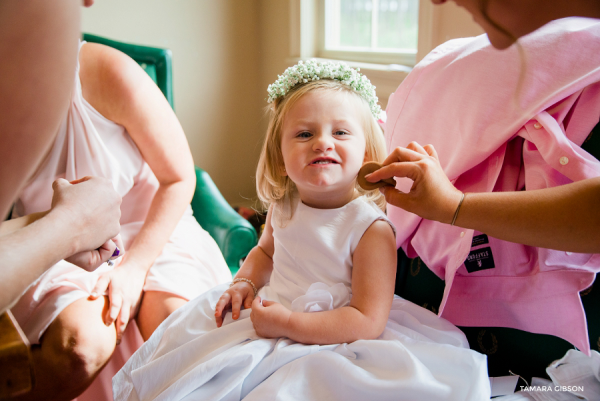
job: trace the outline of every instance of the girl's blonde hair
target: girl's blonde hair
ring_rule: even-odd
[[[266,210],[272,204],[277,205],[279,210],[283,210],[286,202],[291,204],[296,187],[289,177],[282,175],[284,164],[281,147],[281,132],[284,120],[288,112],[301,97],[310,92],[320,90],[343,92],[360,100],[366,145],[365,149],[365,161],[383,162],[387,154],[383,133],[378,123],[371,112],[368,102],[346,85],[339,81],[330,79],[321,79],[296,86],[284,96],[276,99],[268,105],[269,122],[256,173],[257,193]],[[369,191],[363,189],[356,183],[356,188],[358,192],[377,204],[381,209],[385,210],[385,198],[378,189]]]

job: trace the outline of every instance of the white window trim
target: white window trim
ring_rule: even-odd
[[[302,59],[317,58],[320,38],[317,32],[317,24],[323,23],[320,16],[319,9],[321,0],[290,0],[290,56],[286,61],[290,66],[295,64]],[[377,93],[382,107],[386,108],[388,96],[393,93],[401,82],[408,74],[412,68],[412,62],[407,65],[400,65],[392,63],[384,64],[343,60],[351,66],[359,68],[366,75],[377,88]],[[419,7],[419,20],[418,47],[416,57],[417,62],[433,49],[434,38],[435,34],[434,27],[437,14],[431,0],[420,0]],[[326,52],[321,53],[327,57]],[[335,58],[339,60],[338,53]]]
[[[411,67],[416,64],[416,51],[408,51],[401,53],[394,51],[374,51],[370,49],[359,50],[327,49],[325,43],[325,30],[319,28],[325,26],[325,16],[326,12],[325,0],[311,0],[315,5],[317,18],[313,26],[316,37],[316,56],[327,59],[348,60],[352,60],[360,62],[365,62],[383,64],[397,64]],[[372,40],[377,40],[376,32],[372,32]],[[377,14],[373,12],[373,18],[376,18]],[[371,29],[376,29],[374,24]],[[377,3],[380,0],[372,0]],[[301,16],[301,18],[308,17],[308,16]]]

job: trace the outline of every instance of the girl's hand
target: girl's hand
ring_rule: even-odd
[[[109,302],[109,307],[102,319],[107,326],[114,322],[117,335],[117,344],[120,343],[122,335],[126,328],[128,321],[136,315],[140,303],[147,272],[133,262],[129,261],[122,261],[114,270],[104,273],[98,281],[92,292],[91,299],[95,299],[106,292],[108,292]]]
[[[232,318],[236,321],[239,317],[242,303],[246,309],[252,308],[252,302],[254,299],[254,291],[251,285],[248,283],[239,281],[224,292],[218,301],[215,308],[215,316],[217,327],[221,327],[223,322],[225,313],[229,307],[232,309]]]
[[[257,334],[262,337],[268,338],[287,337],[287,334],[289,326],[289,320],[292,312],[279,303],[266,300],[261,301],[261,297],[257,297],[252,304],[252,310],[250,316],[251,321],[253,322],[254,328]]]
[[[462,195],[461,191],[455,188],[446,175],[441,167],[437,153],[432,145],[422,146],[415,142],[411,142],[406,148],[398,147],[388,156],[382,164],[382,168],[365,177],[370,182],[376,182],[383,179],[394,177],[406,177],[414,181],[409,193],[403,193],[389,185],[380,189],[385,196],[387,202],[427,219],[449,224],[451,222]]]

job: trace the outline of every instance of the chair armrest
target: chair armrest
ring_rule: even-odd
[[[31,354],[29,343],[10,311],[0,314],[0,400],[29,392],[33,387],[34,382],[33,369],[33,360]]]
[[[226,201],[208,174],[196,166],[196,189],[191,204],[196,220],[216,241],[223,254],[232,274],[236,273],[239,268],[239,263],[257,243],[257,233],[250,223],[239,215]]]

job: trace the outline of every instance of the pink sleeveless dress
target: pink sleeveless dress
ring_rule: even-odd
[[[142,226],[159,184],[153,173],[124,127],[105,118],[83,98],[78,66],[70,107],[67,115],[62,123],[53,147],[40,168],[19,197],[13,212],[14,217],[47,210],[51,207],[53,181],[58,178],[64,178],[70,181],[87,176],[101,176],[111,180],[115,189],[122,196],[121,215],[121,234],[126,251],[131,245]],[[211,236],[199,226],[189,205],[166,245],[148,273],[143,291],[161,291],[171,293],[190,300],[215,286],[232,280],[231,274],[217,245]],[[101,274],[113,268],[104,264],[91,273],[63,260],[51,268],[27,289],[12,311],[31,343],[37,344],[50,323],[69,305],[79,299],[88,297]],[[104,380],[110,392],[110,378],[143,342],[134,322],[130,322],[122,342],[115,351],[112,360],[97,380]],[[98,393],[99,387],[92,385],[96,393],[89,399],[102,400]],[[105,396],[112,400],[112,391]]]

